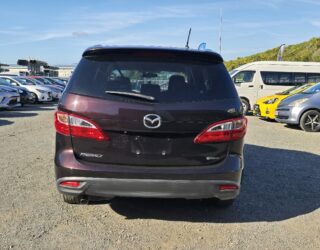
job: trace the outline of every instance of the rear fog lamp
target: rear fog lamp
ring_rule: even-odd
[[[227,184],[225,185],[219,185],[219,190],[222,191],[233,191],[238,189],[238,186],[236,185],[231,184]]]
[[[77,181],[64,181],[60,183],[60,186],[65,187],[77,188],[78,187],[81,185],[81,182]]]

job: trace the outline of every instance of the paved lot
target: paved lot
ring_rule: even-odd
[[[215,208],[198,201],[118,198],[109,204],[105,203],[79,206],[64,204],[55,187],[53,164],[54,142],[53,114],[55,105],[39,105],[12,111],[0,111],[0,249],[69,249],[204,249],[320,249],[320,133],[316,134],[306,133],[296,129],[287,128],[280,124],[262,121],[254,117],[249,117],[249,129],[246,141],[245,156],[246,171],[241,196],[233,207],[223,210]]]

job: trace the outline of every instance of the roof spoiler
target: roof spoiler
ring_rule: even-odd
[[[126,57],[130,55],[134,56],[149,57],[167,58],[175,59],[179,58],[180,59],[187,60],[193,57],[194,59],[199,58],[197,59],[201,61],[214,62],[218,63],[223,62],[222,58],[218,53],[208,50],[200,51],[202,50],[180,49],[172,48],[150,47],[127,47],[105,46],[94,46],[89,48],[83,52],[82,57],[94,57],[99,56],[120,57],[118,56]]]

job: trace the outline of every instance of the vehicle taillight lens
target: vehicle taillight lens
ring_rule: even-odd
[[[218,122],[211,125],[202,132],[194,139],[194,143],[202,144],[203,143],[220,142],[224,142],[231,141],[243,138],[246,133],[247,125],[247,119],[244,117],[240,118],[237,118]]]
[[[226,184],[224,185],[220,185],[219,188],[220,191],[233,191],[238,189],[238,186],[236,185],[230,184]]]
[[[57,111],[55,113],[55,122],[54,120],[56,131],[59,133],[64,135],[68,135],[69,137],[70,133],[69,122],[68,114],[63,112]]]
[[[67,187],[73,187],[75,188],[80,186],[82,184],[78,181],[64,181],[60,183],[60,186]]]
[[[76,115],[60,111],[55,112],[55,126],[57,133],[58,133],[69,136],[77,137],[81,137],[93,139],[98,140],[107,140],[109,139],[108,135],[101,130],[98,126],[91,121],[86,118]]]

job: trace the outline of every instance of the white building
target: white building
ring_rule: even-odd
[[[60,68],[56,71],[58,71],[58,77],[62,77],[69,78],[72,74],[75,67],[74,65],[57,65],[56,67]]]
[[[2,69],[8,70],[4,73],[19,75],[27,75],[31,72],[30,71],[27,66],[14,65],[11,65],[7,66],[3,66]],[[70,65],[59,65],[54,67],[58,67],[58,69],[56,70],[54,70],[58,72],[58,77],[60,77],[69,78],[72,74],[75,67],[76,66]]]
[[[25,75],[29,73],[28,67],[26,66],[14,65],[10,65],[8,66],[4,66],[3,69],[9,70],[4,73],[12,74],[21,75]]]

